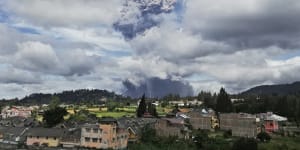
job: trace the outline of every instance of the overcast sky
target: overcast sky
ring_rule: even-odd
[[[172,82],[193,89],[194,94],[201,90],[212,91],[218,91],[222,85],[230,93],[236,93],[257,85],[268,84],[289,83],[300,80],[300,0],[164,0],[164,5],[154,8],[156,0],[142,0],[146,3],[139,3],[134,0],[12,0],[0,0],[0,98],[22,97],[31,93],[42,92],[59,92],[64,90],[88,88],[106,89],[120,93],[126,91],[125,81],[137,86],[153,81],[157,87],[160,80],[165,84],[172,86]]]

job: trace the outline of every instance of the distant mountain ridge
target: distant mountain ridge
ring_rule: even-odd
[[[106,90],[92,89],[94,90],[84,89],[79,89],[81,90],[76,90],[64,91],[60,93],[49,94],[39,93],[35,93],[20,99],[20,102],[24,103],[37,104],[46,104],[50,102],[53,96],[55,96],[59,98],[61,102],[69,104],[82,103],[91,103],[96,104],[103,103],[102,99],[108,99],[121,100],[125,98],[122,96]]]
[[[241,95],[281,95],[296,94],[300,94],[300,81],[295,82],[290,84],[286,84],[268,85],[263,85],[255,87],[241,93]]]

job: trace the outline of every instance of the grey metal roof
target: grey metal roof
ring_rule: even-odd
[[[163,118],[161,119],[166,120],[172,124],[179,124],[183,125],[184,124],[184,120],[183,119],[175,118]]]
[[[62,137],[62,135],[67,131],[64,129],[48,128],[30,128],[27,133],[27,136],[33,136],[48,137]]]
[[[133,131],[134,133],[139,134],[142,128],[144,127],[148,124],[153,124],[155,123],[157,119],[153,118],[131,118],[123,117],[119,119],[118,120],[118,125],[121,127],[129,129]]]
[[[10,134],[19,135],[27,128],[23,127],[1,127],[0,130],[1,133],[6,134]]]
[[[20,127],[0,127],[0,133],[3,134],[3,140],[6,141],[11,141],[16,142],[21,141],[25,141],[25,136],[27,129],[28,128]]]
[[[67,129],[69,130],[65,132],[62,137],[62,141],[65,142],[79,142],[81,137],[81,129],[79,128],[74,128],[72,129]]]

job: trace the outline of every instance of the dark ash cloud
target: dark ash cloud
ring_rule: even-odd
[[[142,33],[148,29],[149,29],[155,26],[159,25],[162,20],[156,18],[161,14],[166,14],[170,13],[174,10],[178,10],[183,8],[182,7],[183,3],[179,0],[174,0],[166,1],[162,0],[157,2],[151,1],[148,2],[139,0],[127,0],[122,11],[122,17],[115,23],[114,24],[114,28],[122,33],[125,38],[130,39],[134,38],[136,35]],[[136,11],[131,11],[134,10]]]
[[[178,94],[183,97],[186,96],[192,96],[193,94],[193,88],[188,83],[184,83],[180,81],[174,81],[170,79],[162,79],[155,77],[148,79],[137,86],[127,80],[123,82],[123,86],[125,87],[125,91],[123,94],[128,96],[135,97],[140,97],[144,92],[147,97],[156,97],[160,98],[169,94]]]

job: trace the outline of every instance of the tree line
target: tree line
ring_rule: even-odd
[[[18,99],[18,98],[7,100],[4,99],[0,101],[0,105],[2,103],[5,105],[29,105],[34,104],[32,105],[45,104],[49,104],[52,99],[53,96],[59,98],[62,103],[71,104],[103,104],[104,102],[104,98],[105,100],[124,101],[129,101],[133,100],[129,97],[123,96],[106,90],[92,89],[78,89],[80,90],[76,90],[64,91],[60,93],[48,94],[40,93],[36,93],[23,97],[25,98]]]
[[[252,94],[246,95],[242,94],[238,95],[230,95],[226,92],[224,88],[221,88],[219,94],[213,94],[209,92],[205,92],[201,91],[198,95],[197,98],[203,102],[204,107],[212,108],[218,112],[241,112],[255,114],[255,113],[272,112],[285,117],[292,121],[300,122],[300,94],[294,94],[280,95],[274,94],[266,95],[268,94],[262,95]],[[231,102],[231,100],[233,98],[238,101]]]

